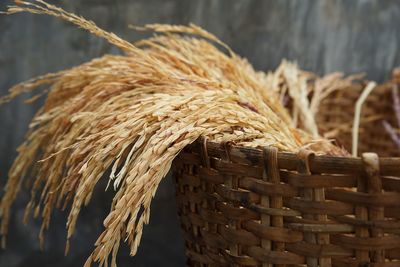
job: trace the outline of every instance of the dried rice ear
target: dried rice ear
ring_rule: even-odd
[[[142,26],[129,25],[129,28],[140,31],[150,31],[160,33],[181,33],[186,35],[190,35],[189,34],[204,38],[214,42],[222,46],[229,52],[231,56],[235,56],[235,54],[230,47],[214,35],[206,31],[200,27],[192,23],[191,22],[188,26],[180,25],[157,24],[147,24],[141,27]]]
[[[43,220],[39,236],[41,241],[49,225],[52,212],[55,208],[68,208],[67,241],[73,236],[81,208],[91,201],[93,189],[106,172],[111,169],[109,182],[115,193],[110,212],[104,220],[104,229],[85,265],[98,262],[100,266],[116,266],[116,257],[121,241],[127,242],[132,256],[137,252],[144,226],[149,221],[151,201],[161,180],[168,172],[175,157],[189,144],[202,137],[221,142],[234,142],[239,145],[255,147],[270,145],[282,151],[296,152],[306,145],[316,153],[342,154],[341,150],[325,139],[317,138],[295,127],[286,109],[277,101],[279,89],[275,91],[269,86],[267,77],[262,72],[256,72],[248,62],[232,52],[228,56],[216,47],[215,43],[223,44],[216,37],[195,26],[152,25],[147,27],[167,34],[142,41],[147,46],[139,47],[126,41],[112,33],[102,30],[93,23],[40,0],[30,2],[18,1],[19,6],[10,6],[6,14],[26,12],[51,15],[70,22],[108,41],[125,52],[123,56],[107,55],[68,70],[34,79],[13,88],[3,102],[25,91],[30,91],[43,84],[49,86],[49,92],[43,108],[34,117],[25,141],[18,149],[18,155],[10,169],[4,195],[0,203],[0,233],[4,239],[7,233],[11,207],[27,174],[34,178],[31,187],[31,199],[26,208],[26,219],[32,213]],[[201,38],[183,36],[177,33],[199,34]]]
[[[39,87],[43,85],[46,85],[51,84],[60,77],[62,76],[65,71],[61,71],[57,73],[50,73],[45,75],[39,76],[22,83],[16,85],[9,89],[9,94],[2,97],[0,97],[0,105],[1,105],[10,101],[17,96],[23,93],[30,92]],[[42,94],[38,94],[39,96]]]
[[[16,6],[9,6],[5,14],[9,15],[24,12],[28,12],[34,14],[44,14],[52,16],[57,17],[64,20],[74,24],[81,28],[82,28],[97,36],[101,37],[105,39],[113,45],[119,48],[125,52],[129,54],[141,53],[141,51],[134,46],[129,42],[124,40],[113,33],[104,30],[100,28],[93,22],[85,19],[72,13],[69,13],[60,8],[41,0],[25,1],[17,0],[13,2],[15,2]]]
[[[363,77],[363,74],[352,75],[347,77],[338,72],[329,74],[321,77],[306,71],[302,70],[294,63],[283,60],[275,72],[268,72],[265,82],[267,87],[272,91],[278,92],[281,104],[289,109],[292,117],[293,126],[302,129],[313,136],[317,140],[320,135],[315,119],[321,102],[334,92],[345,89]]]

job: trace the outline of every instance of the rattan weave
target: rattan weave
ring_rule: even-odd
[[[359,154],[366,152],[374,152],[382,156],[400,157],[400,149],[395,146],[389,135],[385,130],[382,123],[383,118],[397,128],[395,114],[393,109],[392,88],[400,84],[400,76],[398,73],[390,80],[378,86],[373,90],[364,103],[362,107],[359,140]],[[350,151],[352,143],[351,132],[354,115],[355,104],[360,95],[364,85],[355,85],[344,90],[335,92],[327,98],[321,103],[319,112],[317,114],[317,122],[319,129],[322,133],[337,131],[336,138],[341,146],[342,145]]]
[[[322,156],[317,156],[307,151],[302,151],[298,154],[277,152],[273,147],[262,150],[215,143],[199,140],[182,151],[174,163],[178,209],[185,240],[188,266],[302,266],[389,267],[400,266],[400,157],[378,157],[376,153],[362,153],[367,151],[373,151],[385,156],[400,156],[399,152],[383,129],[380,123],[382,118],[395,122],[389,95],[392,82],[388,82],[373,91],[363,106],[363,115],[370,118],[361,122],[359,152],[363,154],[359,158]],[[351,146],[351,131],[345,123],[352,123],[354,104],[361,91],[361,86],[335,93],[322,104],[318,117],[321,132],[329,132],[341,125],[337,140],[349,150]]]

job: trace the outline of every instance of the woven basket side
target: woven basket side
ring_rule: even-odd
[[[396,266],[400,261],[400,163],[400,159],[383,159],[374,154],[363,154],[362,159],[336,158],[332,160],[303,151],[297,155],[278,152],[274,149],[261,150],[198,142],[181,153],[174,163],[174,176],[176,180],[178,207],[185,238],[189,266],[320,266],[371,266]]]

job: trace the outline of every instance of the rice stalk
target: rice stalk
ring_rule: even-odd
[[[279,99],[282,105],[286,107],[291,112],[292,123],[293,127],[301,128],[315,138],[318,138],[320,134],[318,130],[317,124],[315,119],[321,102],[334,92],[347,89],[354,83],[362,78],[364,74],[358,74],[345,77],[342,73],[336,72],[320,77],[312,73],[302,70],[294,63],[283,60],[276,71],[268,73],[265,80],[266,87],[270,90],[275,92],[279,95]]]
[[[131,256],[135,254],[139,245],[144,225],[149,221],[151,201],[161,180],[168,172],[174,159],[186,146],[202,136],[220,142],[231,142],[252,147],[273,146],[282,151],[296,152],[304,146],[318,153],[339,155],[345,152],[320,137],[311,124],[306,127],[312,134],[295,127],[292,118],[279,100],[279,84],[267,84],[268,78],[264,73],[256,72],[248,62],[237,55],[217,38],[196,26],[149,25],[145,27],[161,34],[132,44],[111,33],[98,28],[94,23],[40,0],[30,2],[18,1],[18,5],[9,7],[7,14],[26,12],[51,15],[70,22],[106,40],[123,51],[124,56],[106,55],[76,67],[53,74],[45,75],[13,87],[8,95],[2,98],[3,103],[24,92],[32,91],[40,85],[49,85],[49,91],[44,105],[33,119],[25,141],[18,149],[18,155],[10,169],[4,195],[0,203],[1,231],[4,246],[7,232],[11,206],[21,189],[22,182],[28,175],[34,178],[31,187],[31,198],[26,208],[25,220],[32,214],[43,221],[39,236],[42,244],[45,230],[49,227],[52,211],[56,208],[69,209],[67,224],[67,252],[69,247],[69,240],[73,235],[81,208],[90,202],[94,187],[107,171],[111,170],[109,185],[116,191],[109,214],[104,221],[104,230],[95,243],[95,248],[84,266],[90,266],[92,262],[98,262],[100,266],[116,266],[116,257],[121,241],[127,242],[130,247]],[[297,79],[298,73],[294,68],[278,70],[287,77],[290,94],[299,100],[298,105],[309,106],[304,79],[300,79],[301,92],[295,92],[293,88],[299,86]],[[304,123],[313,114],[299,110]],[[227,48],[229,54],[224,54],[212,42]]]

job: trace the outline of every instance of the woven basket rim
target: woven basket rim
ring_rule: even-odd
[[[252,166],[263,165],[264,163],[263,149],[259,148],[248,147],[227,143],[219,143],[214,141],[210,141],[204,138],[201,138],[186,147],[186,151],[191,152],[198,152],[203,153],[205,157],[209,157],[224,158],[228,157],[230,161],[236,163],[250,165]],[[310,169],[313,172],[331,172],[340,171],[337,173],[363,173],[365,170],[363,161],[361,157],[336,156],[324,155],[318,155],[310,153],[308,160]],[[400,174],[400,157],[379,157],[380,174],[389,176]],[[278,161],[280,168],[292,170],[296,169],[300,162],[304,160],[299,154],[288,152],[278,152]]]

